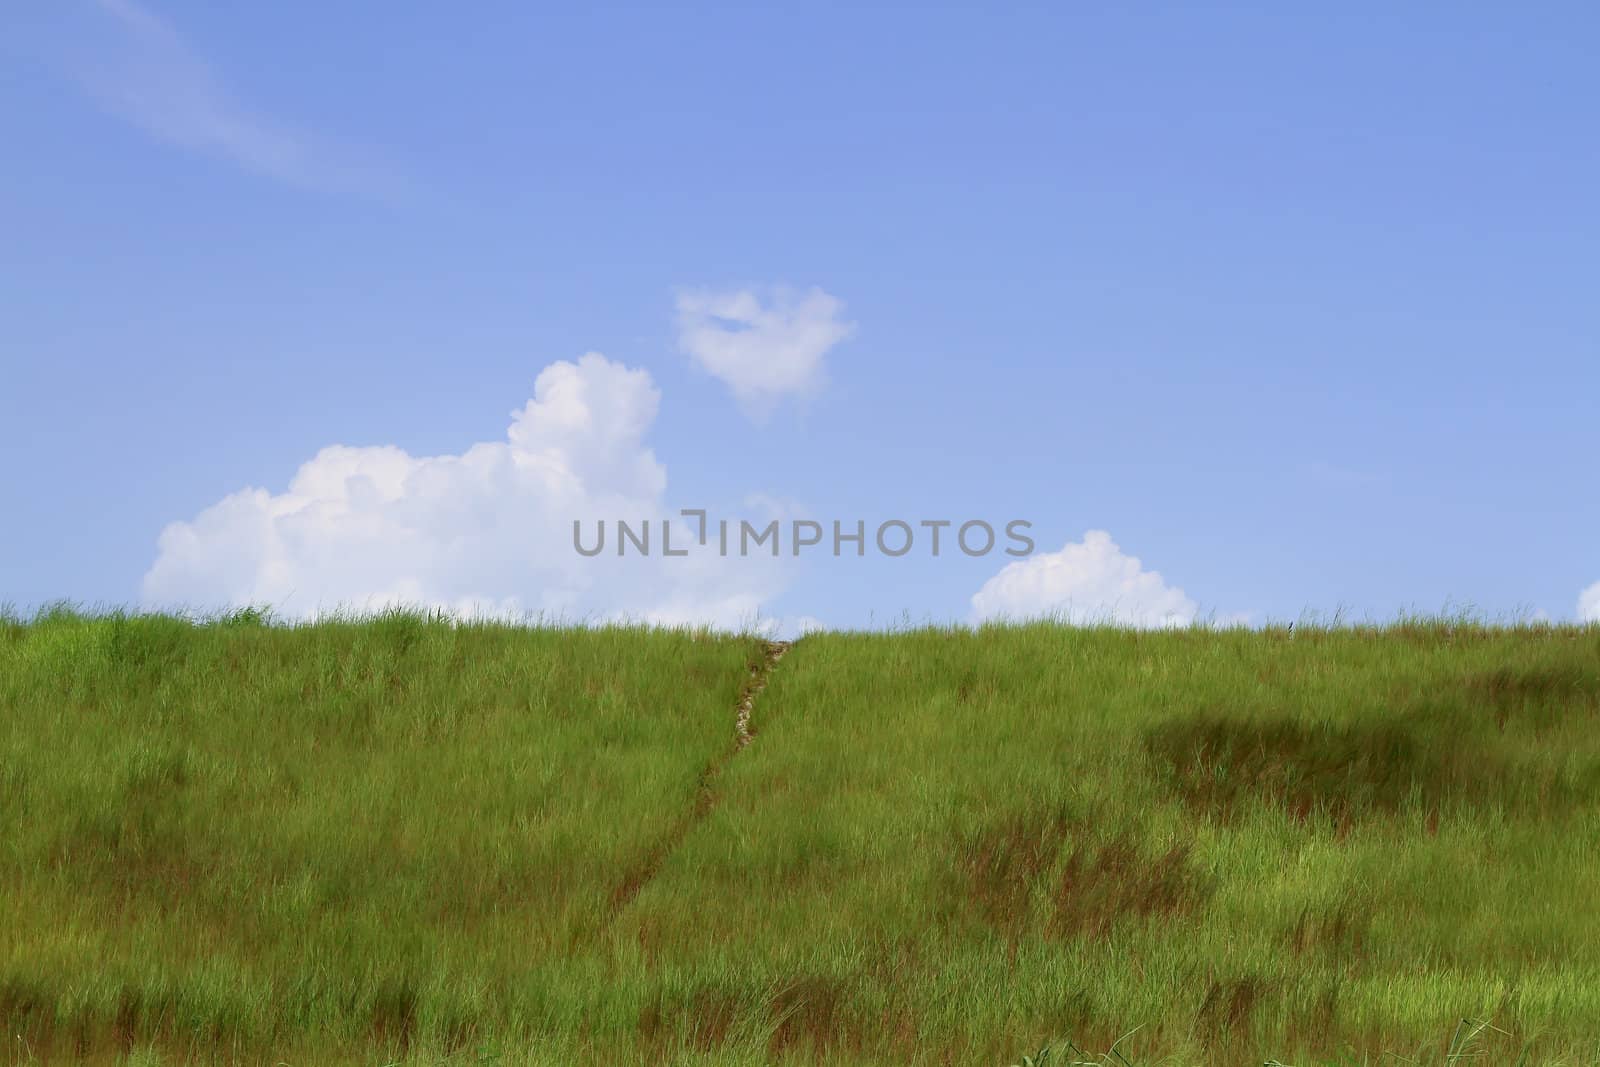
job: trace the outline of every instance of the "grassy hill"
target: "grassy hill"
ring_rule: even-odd
[[[59,612],[0,625],[0,1062],[481,1063],[1010,1063],[1049,1043],[1056,1061],[1374,1063],[1386,1052],[1433,1064],[1473,1051],[1492,1062],[1600,1063],[1600,627],[1496,629],[1465,624],[1407,624],[1378,629],[1139,632],[1045,626],[807,637],[782,655],[756,638],[623,628],[572,631],[442,623],[404,614],[296,627],[268,626],[249,613],[201,626],[161,616],[90,618]],[[737,708],[753,696],[748,746],[735,730]]]

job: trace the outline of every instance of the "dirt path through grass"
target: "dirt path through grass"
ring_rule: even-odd
[[[768,642],[763,663],[752,669],[751,677],[738,705],[735,725],[737,750],[749,745],[754,736],[750,728],[750,718],[755,700],[766,687],[771,669],[786,653],[790,646],[790,642]]]
[[[770,641],[765,643],[761,659],[749,667],[749,675],[736,706],[733,743],[710,760],[700,773],[693,803],[645,853],[613,890],[604,924],[608,929],[656,875],[668,856],[712,810],[716,804],[715,782],[734,757],[755,739],[750,723],[755,701],[767,686],[772,669],[790,649],[791,642]]]

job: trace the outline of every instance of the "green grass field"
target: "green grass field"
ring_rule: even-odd
[[[1363,628],[1146,632],[1047,626],[806,636],[774,664],[763,640],[692,632],[459,625],[402,614],[301,626],[265,625],[250,613],[201,625],[163,616],[88,617],[62,611],[0,623],[0,1062],[231,1063],[1009,1064],[1050,1045],[1050,1064],[1600,1063],[1600,627],[1487,627],[1458,621]],[[751,713],[752,743],[738,745],[735,709],[763,681]]]

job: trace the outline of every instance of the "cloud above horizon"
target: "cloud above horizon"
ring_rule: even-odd
[[[380,165],[343,146],[265,116],[241,104],[214,69],[167,21],[134,0],[94,0],[92,6],[102,17],[71,32],[71,48],[80,55],[74,72],[85,90],[110,111],[158,139],[178,147],[227,159],[242,169],[302,188],[389,196],[399,191],[404,183]]]
[[[784,585],[783,563],[773,560],[602,554],[588,559],[573,549],[573,519],[583,519],[590,541],[598,519],[660,520],[670,514],[664,500],[667,472],[646,443],[661,397],[649,374],[590,352],[575,362],[553,362],[537,376],[533,397],[513,413],[503,440],[473,444],[458,455],[415,457],[394,446],[328,446],[301,466],[283,493],[248,487],[163,530],[156,560],[143,579],[143,600],[152,607],[268,606],[289,617],[305,617],[333,610],[371,611],[399,605],[439,609],[460,615],[536,616],[570,622],[626,620],[663,624],[705,624],[733,630],[757,625],[762,606]]]
[[[981,587],[971,600],[975,622],[1053,619],[1075,625],[1110,624],[1143,628],[1186,626],[1194,622],[1198,608],[1180,588],[1168,585],[1158,572],[1145,570],[1139,558],[1125,555],[1105,530],[1089,530],[1081,542],[1069,542],[1058,552],[1042,553],[1007,565]]]
[[[1600,623],[1600,582],[1596,582],[1581,593],[1579,598],[1577,614],[1580,622]]]
[[[855,325],[842,319],[843,303],[815,286],[802,293],[779,285],[763,293],[751,288],[732,290],[681,290],[676,299],[679,346],[696,364],[727,385],[748,417],[758,420],[765,418],[783,397],[813,395],[826,382],[825,355],[854,332]]]

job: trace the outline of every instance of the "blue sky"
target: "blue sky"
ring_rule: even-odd
[[[207,606],[264,598],[289,611],[394,600],[720,622],[740,614],[839,625],[1087,611],[1133,623],[1446,609],[1599,617],[1600,555],[1600,66],[1600,16],[1591,5],[1326,5],[1317,13],[1275,5],[614,6],[416,5],[39,0],[0,14],[0,235],[1,600]],[[581,560],[559,532],[573,515],[671,514],[681,507],[826,520],[1029,519],[1039,552],[1001,577],[1005,556],[614,562]]]

